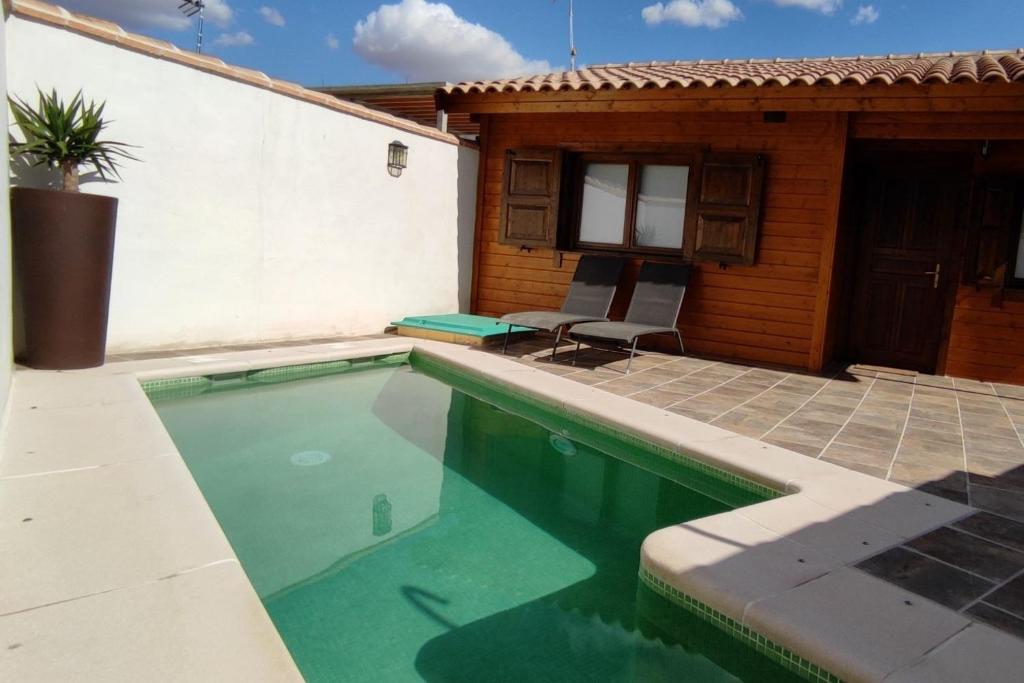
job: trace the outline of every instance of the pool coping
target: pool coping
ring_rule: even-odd
[[[969,507],[839,467],[467,347],[407,337],[113,363],[98,369],[58,372],[17,369],[0,460],[0,548],[14,548],[0,564],[0,583],[14,588],[0,597],[0,636],[5,646],[20,645],[0,661],[0,678],[17,680],[46,671],[52,679],[67,671],[84,677],[105,671],[113,647],[119,651],[118,672],[185,680],[199,666],[204,673],[247,671],[253,680],[301,680],[301,676],[142,388],[139,381],[201,376],[415,351],[485,377],[511,391],[535,397],[787,494],[776,499],[655,531],[643,542],[641,572],[671,592],[721,615],[723,623],[759,636],[827,674],[846,681],[962,680],[963,665],[995,681],[1024,667],[1024,643],[935,603],[851,568],[858,560],[972,513]],[[56,508],[53,523],[19,521],[51,493],[65,492],[71,483],[75,515]],[[238,634],[228,649],[215,639],[203,640],[180,627],[192,623]],[[110,557],[89,554],[93,546],[132,556],[112,573]],[[122,652],[126,625],[138,624],[129,632],[146,652]],[[97,540],[88,547],[66,541],[83,527]],[[157,621],[142,607],[148,598],[167,609]],[[137,545],[121,550],[103,539],[131,538]],[[195,512],[186,520],[168,521],[168,510]],[[95,443],[95,433],[114,435],[116,443]],[[16,568],[11,559],[19,547],[26,549]],[[188,656],[193,662],[187,673],[177,658]],[[82,639],[83,618],[90,626],[88,638]],[[96,527],[87,526],[95,507]],[[995,649],[1001,657],[981,656]]]

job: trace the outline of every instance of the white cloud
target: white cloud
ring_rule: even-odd
[[[152,26],[178,30],[189,28],[193,22],[177,9],[181,0],[60,0],[59,4],[71,11],[83,13],[132,27]],[[221,27],[228,25],[233,17],[232,9],[226,0],[206,0],[205,19]]]
[[[282,14],[277,9],[267,6],[261,6],[258,10],[259,15],[269,24],[279,27],[284,27],[286,22]]]
[[[325,42],[328,48],[333,51],[339,49],[340,45],[339,40],[336,35],[332,32],[333,33],[328,33],[325,39]]]
[[[843,0],[773,0],[776,5],[784,7],[792,6],[821,12],[821,13],[830,15],[836,12],[843,4]]]
[[[455,81],[518,76],[549,72],[552,66],[545,60],[529,60],[515,50],[507,40],[492,30],[459,17],[447,4],[430,2],[426,0],[403,0],[397,4],[384,4],[355,25],[353,44],[355,50],[365,61],[398,73],[411,82],[441,80]]]
[[[647,25],[656,25],[666,22],[675,22],[691,27],[697,27],[720,28],[728,23],[742,18],[742,12],[729,0],[671,0],[667,5],[661,2],[643,8],[641,15]]]
[[[851,24],[858,25],[873,24],[880,18],[880,12],[872,5],[861,5],[858,9],[855,15],[851,20]]]
[[[221,34],[215,39],[214,44],[218,46],[229,47],[240,47],[252,45],[255,41],[252,35],[242,30],[235,33],[225,34]]]

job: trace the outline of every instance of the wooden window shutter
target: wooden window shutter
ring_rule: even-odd
[[[499,231],[499,243],[531,247],[554,247],[556,239],[561,185],[562,154],[560,150],[543,149],[539,150],[510,150],[506,152],[502,190],[502,198]]]
[[[974,256],[974,268],[967,270],[967,280],[981,285],[1001,286],[1004,282],[1010,251],[1010,236],[1018,215],[1015,211],[1017,203],[1014,183],[1003,179],[982,179],[975,184],[972,212],[972,252]]]
[[[724,153],[705,153],[700,160],[694,206],[688,210],[689,217],[684,243],[684,255],[692,260],[749,265],[754,263],[757,240],[760,208],[765,166],[763,156],[756,154]]]

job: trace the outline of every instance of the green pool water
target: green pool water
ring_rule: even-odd
[[[652,592],[638,581],[639,548],[650,531],[760,499],[751,491],[710,480],[632,442],[609,437],[534,403],[525,402],[415,359],[412,364],[375,367],[293,382],[262,383],[238,377],[205,385],[197,396],[153,398],[155,405],[305,678],[309,681],[784,681],[798,680],[770,660]]]

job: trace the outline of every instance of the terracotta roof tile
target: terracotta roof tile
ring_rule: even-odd
[[[443,89],[447,94],[456,93],[566,91],[681,87],[686,88],[709,87],[818,85],[825,86],[882,84],[932,84],[998,82],[1005,83],[1024,82],[1024,48],[1012,51],[957,52],[904,55],[779,59],[707,60],[615,64],[591,66],[576,71],[507,79],[486,80],[447,85]]]

